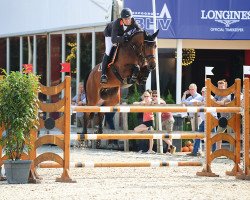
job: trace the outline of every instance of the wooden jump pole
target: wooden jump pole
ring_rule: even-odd
[[[186,107],[182,106],[167,106],[162,105],[160,106],[156,105],[146,106],[128,105],[130,106],[115,106],[111,107],[107,106],[100,106],[102,107],[96,106],[71,106],[72,111],[79,112],[128,112],[132,113],[143,112],[187,112],[191,113],[206,112],[212,113],[216,112],[225,113],[237,113],[241,112],[241,108],[239,107],[204,107],[190,106]]]
[[[148,139],[192,139],[202,139],[204,138],[204,134],[202,133],[192,133],[172,134],[140,134],[136,133],[138,134],[71,134],[70,137],[71,140],[79,140],[77,141],[86,140],[123,140]],[[61,133],[60,135],[56,135],[55,137],[63,138],[64,137]]]
[[[198,162],[194,161],[195,162],[185,161],[160,161],[140,162],[95,162],[90,161],[86,162],[80,162],[72,163],[69,165],[73,168],[88,168],[107,167],[171,167],[190,166],[202,166],[202,162]],[[43,168],[62,168],[62,166],[56,163],[42,163],[38,165],[38,167]]]

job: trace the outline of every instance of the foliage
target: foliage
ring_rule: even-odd
[[[67,55],[66,62],[70,62],[71,64],[71,71],[72,73],[76,73],[76,59],[77,43],[75,42],[68,42],[67,45],[69,47],[70,51],[69,55]]]
[[[30,129],[36,129],[38,124],[38,101],[39,81],[39,77],[31,73],[27,74],[12,71],[9,75],[3,70],[4,75],[4,79],[0,81],[0,124],[6,129],[6,134],[0,139],[0,144],[5,147],[5,152],[8,158],[12,160],[17,160],[21,158],[21,154],[25,151],[30,149],[29,145],[24,144],[30,140]]]
[[[171,93],[169,89],[168,92],[166,99],[166,103],[169,104],[175,104],[175,102]]]
[[[138,114],[139,113],[128,113],[128,128],[129,130],[133,130],[135,127],[139,125]],[[137,87],[138,86],[134,85],[134,92],[130,95],[128,97],[128,104],[133,104],[134,102],[138,102],[140,99],[140,94],[137,89]]]

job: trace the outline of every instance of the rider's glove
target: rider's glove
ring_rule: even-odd
[[[126,42],[130,41],[129,40],[129,37],[126,35],[123,36],[123,41]]]

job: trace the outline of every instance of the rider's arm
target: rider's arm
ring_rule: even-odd
[[[120,20],[116,20],[113,24],[111,35],[111,39],[112,43],[123,43],[124,41],[124,40],[123,36],[118,36],[119,27],[120,29],[121,27],[119,26],[123,26],[121,25],[120,24]]]

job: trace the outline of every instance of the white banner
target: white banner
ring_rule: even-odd
[[[212,71],[214,67],[205,67],[205,76],[210,75],[214,75]]]

